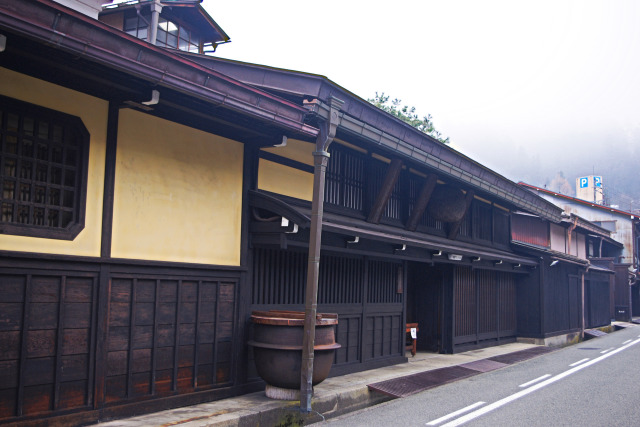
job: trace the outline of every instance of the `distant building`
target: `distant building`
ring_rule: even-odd
[[[627,320],[633,315],[640,315],[640,289],[638,277],[640,238],[640,219],[637,214],[620,210],[609,206],[605,206],[589,201],[564,195],[520,182],[519,184],[560,207],[568,214],[578,215],[602,228],[611,231],[611,237],[624,245],[621,254],[613,260],[614,265],[624,272],[625,280],[619,279],[619,284],[615,298],[616,317]],[[596,256],[596,248],[588,247],[591,256]]]
[[[592,175],[588,176],[576,178],[576,197],[580,199],[601,205],[604,205],[604,193],[603,189],[602,176],[595,176]]]

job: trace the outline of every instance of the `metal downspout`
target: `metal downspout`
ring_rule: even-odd
[[[149,43],[155,45],[157,40],[157,34],[159,22],[159,17],[163,7],[159,0],[155,0],[151,5],[151,19],[149,35],[148,39]]]
[[[323,211],[324,192],[326,169],[330,155],[328,149],[334,138],[339,120],[338,113],[344,101],[331,97],[329,115],[328,119],[320,120],[320,132],[316,141],[316,149],[313,153],[314,159],[314,178],[312,202],[312,207],[307,276],[305,295],[305,318],[304,323],[301,371],[300,406],[302,412],[311,412],[312,385],[315,337],[315,325],[317,310],[317,298]]]

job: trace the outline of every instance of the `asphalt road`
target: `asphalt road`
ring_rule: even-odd
[[[328,426],[461,426],[640,426],[640,327],[634,326],[523,362],[389,402],[324,422]]]

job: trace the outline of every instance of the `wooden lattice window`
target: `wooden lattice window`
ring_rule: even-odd
[[[494,213],[493,217],[494,227],[493,229],[494,233],[494,243],[505,246],[509,244],[510,240],[509,217],[509,213],[502,211],[498,208],[494,208]]]
[[[29,236],[72,240],[84,227],[84,216],[86,196],[86,178],[88,162],[89,135],[80,118],[5,97],[0,98],[0,233]]]
[[[328,163],[326,176],[325,193],[324,199],[326,203],[338,206],[359,212],[363,210],[363,201],[365,185],[365,156],[361,153],[339,145],[334,143],[331,150],[331,157]]]
[[[474,237],[480,240],[491,241],[493,233],[492,223],[492,209],[491,205],[478,201],[474,201],[472,205],[472,229]]]

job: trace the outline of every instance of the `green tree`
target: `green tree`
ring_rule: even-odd
[[[400,119],[424,133],[445,144],[450,142],[448,137],[444,138],[441,133],[434,128],[431,115],[429,114],[425,116],[421,117],[416,113],[415,107],[410,107],[406,105],[402,106],[400,98],[390,101],[390,97],[383,92],[379,93],[376,91],[375,98],[366,100],[375,106]]]

